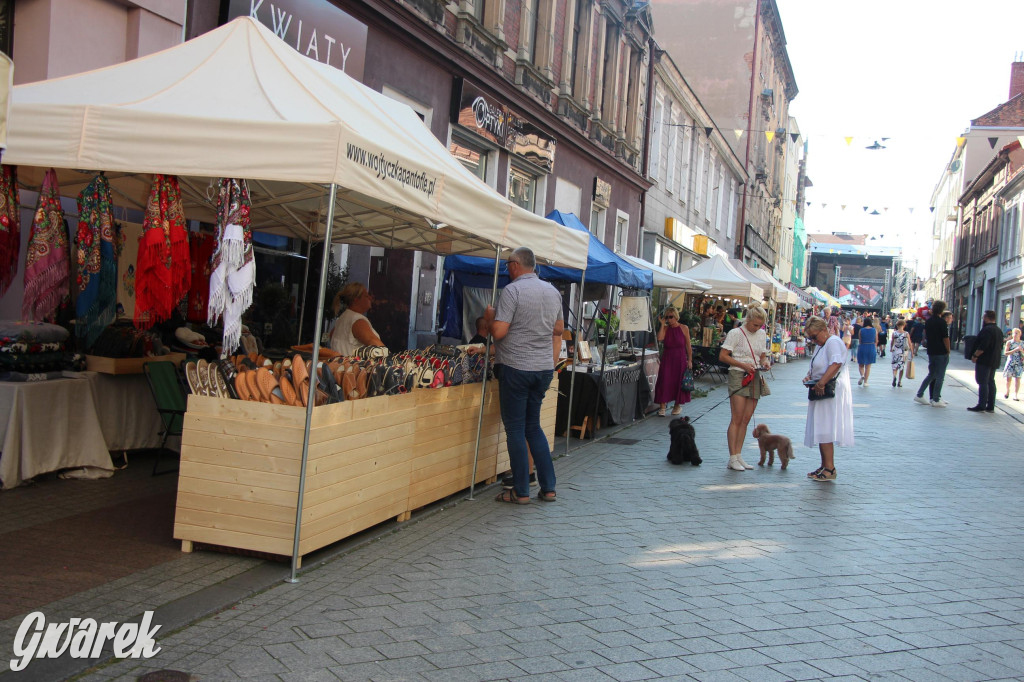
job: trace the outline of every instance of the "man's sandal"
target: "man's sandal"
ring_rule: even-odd
[[[556,502],[556,491],[539,491],[537,497],[538,501],[551,502]]]
[[[495,499],[496,501],[505,503],[525,505],[526,504],[530,504],[531,501],[529,497],[521,497],[517,496],[514,490],[503,490]]]

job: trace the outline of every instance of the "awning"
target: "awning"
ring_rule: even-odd
[[[649,270],[653,273],[653,280],[654,286],[669,289],[678,290],[689,293],[700,293],[711,289],[711,285],[674,272],[645,260],[634,256],[624,255],[625,259],[638,267]]]

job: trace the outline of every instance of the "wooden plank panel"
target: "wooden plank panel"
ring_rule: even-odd
[[[389,470],[396,476],[409,471],[410,449],[408,445],[396,441],[390,451],[381,449],[376,446],[368,446],[360,450],[341,453],[336,457],[322,459],[315,461],[316,469],[307,469],[306,495],[325,488],[329,488],[342,483],[383,470]],[[320,465],[333,464],[331,468],[321,469]]]
[[[295,517],[294,505],[288,507],[249,501],[227,499],[180,491],[177,495],[176,512],[181,509],[200,510],[286,523],[294,525]]]
[[[237,516],[220,512],[182,508],[177,508],[174,523],[189,526],[200,527],[215,530],[235,532],[271,538],[293,540],[294,532],[294,518],[288,522],[275,521],[267,519],[259,519],[243,516]]]
[[[310,434],[311,453],[315,450],[321,457],[322,449],[312,447],[326,442],[346,438],[351,438],[357,441],[353,447],[412,433],[415,429],[415,413],[413,409],[399,410],[369,418],[364,417],[343,423],[319,427]],[[355,404],[362,401],[351,401]]]
[[[297,500],[297,492],[285,491],[220,481],[195,478],[179,473],[178,486],[178,492],[186,492],[220,498],[258,502],[287,507],[294,511]]]
[[[280,442],[293,444],[302,442],[303,432],[303,427],[290,427],[260,423],[261,422],[230,419],[187,412],[185,416],[184,425],[185,430],[193,430],[200,432]]]
[[[307,526],[303,526],[300,542],[300,553],[305,554],[348,537],[354,534],[395,517],[406,510],[406,500],[390,501],[386,499],[379,499],[370,501],[359,507],[357,515],[351,515],[346,512],[342,512],[337,519],[324,519],[327,526],[322,532],[314,534],[307,534]]]
[[[265,455],[258,455],[237,451],[231,451],[202,447],[194,445],[183,445],[182,461],[211,464],[250,471],[274,473],[296,477],[300,474],[301,463],[299,459],[290,457],[284,458]]]
[[[174,527],[174,539],[224,546],[287,556],[291,556],[293,545],[293,539],[273,538],[263,536],[176,523]]]
[[[200,431],[193,429],[185,428],[182,437],[182,446],[196,446],[227,451],[274,457],[280,459],[291,459],[298,462],[301,457],[301,443],[285,443],[253,438],[244,438]]]
[[[244,486],[249,486],[298,493],[298,476],[242,469],[225,466],[193,461],[183,454],[181,463],[179,476],[189,477],[211,481],[219,481]]]
[[[188,396],[188,412],[192,414],[253,422],[271,425],[303,429],[305,421],[305,410],[291,406],[203,396],[193,394]]]
[[[327,529],[339,519],[339,514],[347,514],[354,518],[361,516],[363,507],[369,504],[376,505],[376,500],[385,501],[389,504],[398,504],[398,512],[407,510],[408,480],[389,476],[387,470],[370,476],[361,477],[335,490],[338,494],[319,503],[310,502],[303,507],[303,536],[317,534]]]

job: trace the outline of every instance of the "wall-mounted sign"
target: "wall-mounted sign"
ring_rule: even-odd
[[[250,16],[269,28],[279,37],[303,55],[342,70],[354,79],[362,81],[364,68],[368,27],[326,0],[225,0],[227,4],[225,20],[229,21],[240,16]]]
[[[504,148],[546,171],[552,172],[556,145],[555,137],[520,117],[507,107],[462,79],[457,79],[453,88],[452,123],[467,129]]]
[[[960,270],[956,271],[954,281],[955,288],[966,287],[970,280],[970,272],[968,268],[965,268]]]
[[[593,198],[593,202],[606,208],[610,205],[611,195],[611,184],[602,180],[598,177],[595,177],[594,181]]]

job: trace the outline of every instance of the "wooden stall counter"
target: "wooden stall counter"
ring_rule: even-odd
[[[481,395],[480,383],[439,389],[420,389],[404,395],[375,397],[314,408],[311,426],[299,552],[303,556],[389,519],[407,520],[411,512],[470,487]],[[174,534],[187,552],[195,542],[284,555],[292,554],[306,410],[300,408],[192,395],[188,400],[182,443]],[[476,483],[492,480],[510,468],[499,409],[496,382],[488,382]],[[557,393],[554,382],[542,406],[542,425],[550,443],[553,439]]]

